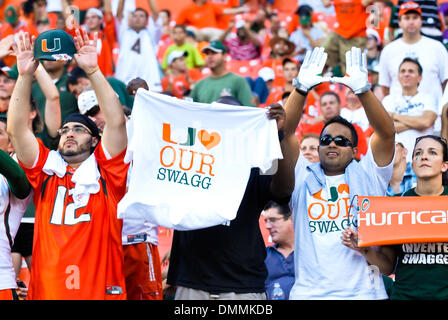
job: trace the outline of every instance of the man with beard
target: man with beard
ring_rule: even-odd
[[[37,38],[35,42],[25,33],[20,34],[18,42],[13,48],[17,57],[19,75],[11,100],[8,116],[8,129],[20,163],[26,174],[34,191],[34,202],[36,206],[35,236],[32,257],[32,266],[28,299],[48,300],[93,299],[126,299],[121,240],[122,222],[116,217],[117,203],[125,195],[128,164],[123,163],[127,145],[126,121],[124,117],[116,116],[123,112],[117,96],[99,69],[96,50],[97,34],[91,43],[85,30],[82,35],[77,30],[74,44],[58,30],[54,30],[49,34]],[[79,114],[70,114],[59,129],[60,139],[57,151],[49,151],[27,126],[32,79],[39,62],[33,57],[39,54],[44,39],[51,44],[58,37],[62,48],[75,46],[77,51],[74,55],[76,62],[87,74],[97,95],[99,105],[104,115],[105,126],[100,140],[98,127],[86,116]]]

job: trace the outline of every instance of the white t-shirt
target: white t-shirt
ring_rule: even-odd
[[[431,111],[437,114],[438,110],[435,99],[432,95],[430,95],[419,92],[417,94],[411,97],[404,96],[401,94],[391,94],[385,97],[382,102],[383,105],[388,112],[392,112],[403,115],[416,116],[421,116],[424,111]],[[412,153],[415,143],[415,139],[420,136],[434,133],[434,125],[427,129],[422,131],[414,129],[406,130],[396,134],[396,142],[401,142],[408,149],[407,158],[407,162],[412,162]]]
[[[407,44],[400,38],[390,43],[384,47],[380,56],[379,67],[380,67],[379,76],[379,85],[390,87],[390,94],[401,94],[401,86],[398,80],[398,76],[399,66],[405,57],[417,58],[423,69],[422,80],[419,86],[419,91],[433,96],[436,100],[437,107],[440,115],[441,107],[439,105],[442,94],[442,89],[441,85],[448,77],[448,53],[444,46],[438,41],[422,36],[421,40],[414,44]]]
[[[146,81],[150,89],[154,91],[161,91],[161,80],[160,67],[157,58],[157,48],[161,36],[162,22],[161,14],[155,23],[151,16],[147,27],[138,33],[127,25],[126,20],[122,20],[120,24],[118,42],[119,40],[120,50],[116,68],[115,77],[126,84],[135,78],[139,77]]]
[[[345,107],[341,108],[340,115],[340,116],[344,118],[351,123],[354,123],[358,125],[364,131],[365,131],[369,128],[370,124],[364,109],[361,105],[359,108],[353,110]]]
[[[267,119],[266,110],[250,107],[244,107],[214,103],[210,104],[192,102],[139,89],[135,98],[132,116],[129,125],[129,142],[125,161],[133,161],[133,168],[130,176],[128,192],[118,205],[118,214],[121,219],[143,218],[156,225],[179,230],[192,230],[222,224],[234,219],[245,191],[252,167],[258,167],[264,172],[271,168],[274,160],[282,158],[276,123],[276,121]]]
[[[343,245],[341,241],[341,233],[354,219],[352,210],[348,209],[352,204],[349,195],[349,187],[346,183],[345,175],[333,176],[326,176],[325,187],[313,196],[307,190],[307,212],[297,212],[300,206],[298,202],[301,188],[306,188],[304,181],[308,172],[306,168],[310,163],[301,155],[296,166],[296,183],[290,204],[293,212],[295,231],[295,283],[290,293],[290,299],[302,300],[307,299],[366,299],[387,299],[382,277],[378,270],[369,266],[364,257],[359,253]],[[380,188],[386,191],[393,166],[393,160],[387,167],[379,167],[375,164],[370,147],[366,155],[360,162],[361,166],[377,180]]]
[[[0,174],[0,218],[2,222],[0,225],[0,290],[16,288],[16,278],[11,256],[11,245],[10,241],[14,241],[17,232],[21,222],[24,213],[32,196],[32,191],[28,197],[22,200],[17,198],[10,193],[9,186],[5,178]]]

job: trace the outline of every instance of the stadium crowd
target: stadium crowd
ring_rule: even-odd
[[[12,220],[1,228],[0,299],[115,299],[150,300],[173,299],[273,299],[277,282],[284,291],[284,299],[448,299],[446,262],[413,265],[404,261],[407,252],[404,245],[358,248],[355,229],[339,227],[344,223],[338,206],[353,194],[400,196],[448,195],[445,178],[448,167],[447,141],[448,135],[448,0],[299,0],[291,10],[277,9],[278,0],[186,0],[175,15],[158,0],[3,0],[0,7],[0,123],[2,198],[0,215]],[[188,231],[175,231],[149,224],[136,233],[130,222],[109,218],[126,191],[126,173],[130,165],[124,165],[126,123],[131,117],[135,97],[139,88],[189,101],[264,108],[271,119],[277,120],[284,159],[277,174],[271,179],[252,173],[234,225]],[[60,173],[59,163],[68,164],[67,175],[87,170],[91,153],[95,157],[101,184],[91,183],[107,196],[88,205],[102,207],[107,214],[96,225],[96,237],[56,227],[91,220],[86,214],[76,215],[76,209],[82,207],[83,195],[92,185],[71,186],[81,200],[69,200],[68,185],[61,187],[66,168]],[[328,202],[338,207],[336,232],[321,220],[309,221],[299,215],[314,215],[311,206]],[[88,258],[73,270],[61,263],[66,255],[74,256],[82,251]],[[70,144],[83,146],[76,139],[88,133],[81,159],[69,153]],[[418,165],[422,158],[437,158],[431,176]],[[77,281],[77,273],[91,263],[99,266]],[[381,282],[373,285],[370,265],[378,267]],[[52,272],[69,277],[62,291]],[[348,160],[341,168],[331,164],[334,157]],[[307,168],[317,177],[304,182],[296,177],[306,176]],[[107,288],[95,286],[103,270]],[[336,146],[336,156],[318,151]],[[109,253],[96,262],[95,250]],[[84,239],[76,244],[61,240],[73,237]],[[96,287],[81,294],[76,289],[91,285]],[[445,243],[435,252],[448,254]],[[162,236],[170,242],[158,246]],[[413,252],[429,253],[416,247]],[[67,218],[69,207],[74,217]]]

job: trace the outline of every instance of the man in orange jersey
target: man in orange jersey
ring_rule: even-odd
[[[98,36],[91,43],[85,30],[82,35],[77,31],[73,43],[66,41],[55,31],[45,39],[38,37],[34,43],[27,33],[21,33],[14,49],[17,56],[19,76],[12,96],[8,117],[8,132],[16,149],[17,156],[35,192],[36,215],[31,274],[28,299],[96,299],[126,299],[121,240],[122,221],[116,217],[117,203],[125,194],[128,165],[124,163],[127,141],[125,117],[116,116],[123,111],[117,96],[99,69],[96,48]],[[71,45],[76,47],[77,53],[73,54],[77,64],[84,70],[91,81],[106,122],[101,139],[97,127],[86,115],[72,114],[67,117],[59,130],[60,138],[57,151],[49,151],[26,126],[33,75],[39,62],[33,57],[33,49],[39,48],[43,40],[50,44],[60,43],[63,49]],[[34,49],[34,56],[44,56]],[[70,56],[64,52],[55,57]]]

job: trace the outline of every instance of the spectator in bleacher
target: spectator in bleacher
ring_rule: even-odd
[[[337,28],[327,36],[323,42],[323,46],[328,54],[327,64],[334,76],[343,76],[345,73],[346,60],[345,53],[353,47],[357,47],[364,51],[367,42],[366,29],[366,22],[369,16],[365,8],[374,0],[334,0],[333,3],[338,24]]]
[[[116,44],[117,38],[116,34],[115,19],[112,12],[111,0],[104,0],[104,7],[103,11],[96,8],[92,8],[88,9],[85,16],[84,25],[89,34],[89,38],[93,41],[93,36],[96,31],[98,34],[98,64],[102,73],[106,76],[114,76],[113,50]]]
[[[164,93],[168,93],[180,99],[184,97],[189,95],[191,89],[194,85],[198,77],[196,74],[196,76],[192,75],[192,72],[196,71],[200,73],[198,70],[191,69],[191,70],[188,69],[186,63],[186,59],[189,53],[185,51],[175,50],[171,51],[167,58],[167,62],[168,66],[165,76],[162,80],[162,89]]]
[[[439,16],[439,8],[437,0],[398,0],[398,8],[403,4],[407,2],[411,2],[416,3],[420,6],[421,11],[422,21],[421,33],[425,36],[432,38],[441,42],[443,38],[442,29],[442,22]],[[397,39],[402,36],[403,29],[400,25],[399,21],[400,19],[399,14],[399,10],[394,10],[391,17],[389,26],[392,36],[392,40]]]
[[[319,135],[327,122],[331,119],[337,116],[341,116],[341,112],[342,108],[340,98],[336,92],[330,91],[325,91],[320,97],[319,101],[321,112],[321,116],[317,118],[317,121],[310,123],[306,123],[301,121],[299,128],[299,133],[304,136],[311,134],[315,134]],[[358,136],[358,152],[356,155],[357,159],[366,154],[368,146],[366,136],[363,129],[355,123],[352,124]]]
[[[185,7],[179,12],[176,23],[185,25],[195,33],[199,41],[207,40],[208,41],[218,40],[219,36],[223,33],[223,30],[219,28],[218,21],[219,17],[223,15],[230,15],[248,12],[249,8],[245,6],[233,8],[223,8],[206,0],[193,0],[193,2]]]
[[[10,35],[17,35],[20,31],[27,32],[32,35],[37,37],[38,33],[36,28],[34,24],[20,16],[20,10],[18,6],[9,5],[11,6],[6,7],[4,11],[5,20],[1,21],[0,30],[0,40]],[[16,61],[16,57],[12,55],[3,57],[3,63],[7,66],[12,67]]]
[[[261,104],[263,105],[265,104],[270,93],[272,92],[273,88],[272,84],[275,77],[275,73],[271,68],[267,67],[262,67],[258,72],[258,77],[254,79],[247,77],[246,78],[252,90],[254,96],[258,101],[257,105]]]
[[[232,96],[236,98],[245,106],[252,106],[254,102],[251,89],[247,81],[240,76],[228,71],[226,65],[226,56],[227,50],[224,44],[218,41],[213,41],[201,51],[206,55],[205,62],[207,67],[211,70],[211,75],[196,83],[190,95],[194,102],[211,103],[223,96]]]
[[[360,100],[356,94],[351,90],[345,87],[346,100],[346,104],[341,108],[340,115],[351,123],[356,124],[363,130],[368,138],[372,134],[371,127],[363,106]]]
[[[300,152],[308,161],[312,163],[319,162],[319,156],[318,152],[319,144],[319,134],[310,133],[306,134],[301,138],[300,143]]]
[[[171,36],[172,29],[171,28],[171,11],[168,9],[162,9],[164,10],[160,10],[159,15],[161,16],[162,20],[162,34],[161,39],[163,40],[166,38],[170,38]]]
[[[227,29],[224,32],[219,38],[219,41],[223,42],[227,48],[229,52],[230,57],[234,60],[250,60],[255,59],[260,57],[262,48],[262,43],[257,34],[253,32],[250,28],[250,23],[243,20],[236,21],[232,20],[229,24]],[[236,32],[236,36],[228,37],[232,31],[235,26]]]
[[[335,10],[333,5],[332,0],[301,0],[299,4],[307,5],[311,6],[315,12],[321,12],[327,15],[333,15],[335,14]]]
[[[430,242],[412,243],[370,247],[358,247],[358,232],[349,227],[342,233],[342,243],[364,257],[369,265],[377,266],[379,272],[385,275],[394,274],[395,280],[390,300],[440,300],[448,300],[448,289],[445,285],[448,281],[448,273],[444,259],[447,243],[434,241]],[[412,168],[417,178],[416,186],[409,189],[401,195],[415,197],[444,196],[448,195],[447,175],[448,163],[447,141],[438,135],[419,136],[414,143],[412,159]],[[422,210],[426,208],[416,208]]]
[[[118,40],[120,47],[115,76],[117,78],[126,84],[133,79],[139,77],[146,81],[152,91],[161,91],[161,82],[162,72],[157,59],[157,49],[162,30],[162,20],[155,0],[147,0],[151,11],[151,17],[143,8],[137,8],[130,14],[127,22],[123,17],[123,6],[121,6],[121,12],[117,12],[117,18],[120,24]]]
[[[398,80],[402,88],[401,93],[392,93],[383,99],[383,104],[385,108],[389,113],[394,122],[397,139],[401,142],[407,150],[412,150],[417,137],[423,135],[434,134],[434,125],[438,112],[438,106],[433,96],[419,90],[419,84],[421,81],[423,71],[419,61],[409,58],[405,58],[399,66]],[[412,162],[412,155],[410,152],[407,157],[408,162]]]
[[[257,12],[256,12],[254,17],[250,23],[250,29],[254,32],[259,35],[264,31],[265,32],[266,27],[265,23],[268,15],[265,8],[261,7],[262,8],[258,8]]]
[[[281,67],[282,66],[281,76],[280,77],[277,71],[276,76],[272,85],[273,88],[271,89],[268,97],[265,103],[268,105],[272,103],[276,103],[281,100],[281,97],[284,92],[291,92],[294,88],[292,81],[297,77],[299,69],[298,62],[291,58],[287,57],[282,61]],[[282,82],[280,84],[280,78]]]
[[[289,293],[295,281],[294,268],[294,227],[290,208],[287,204],[281,205],[271,200],[264,208],[264,219],[266,228],[269,232],[271,239],[274,244],[267,247],[267,252],[265,262],[268,273],[266,279],[265,284],[268,300],[272,300],[272,296],[275,283],[279,283],[285,295],[284,299],[289,301]]]
[[[414,2],[407,2],[400,7],[398,14],[399,18],[399,24],[403,32],[402,37],[393,41],[383,48],[380,58],[379,84],[383,87],[384,96],[391,94],[400,94],[402,89],[398,79],[399,66],[405,57],[409,57],[418,60],[423,70],[422,77],[419,87],[419,92],[433,95],[438,106],[448,79],[448,55],[447,51],[441,42],[429,38],[421,34],[422,20],[422,12],[420,6]]]
[[[270,27],[265,30],[265,44],[269,44],[270,40],[279,36],[284,37],[288,37],[288,32],[286,28],[282,26],[280,18],[277,13],[274,13],[269,16]]]
[[[416,177],[412,169],[412,162],[407,162],[407,157],[408,151],[401,142],[397,142],[395,147],[394,166],[392,175],[387,191],[387,196],[400,196],[406,191],[416,186]]]
[[[188,69],[197,68],[202,68],[204,65],[204,60],[201,55],[196,46],[189,42],[187,42],[187,28],[183,25],[176,25],[172,31],[172,39],[175,43],[168,47],[164,54],[164,58],[163,60],[162,67],[165,71],[169,65],[168,58],[171,52],[176,51],[182,51],[187,52],[185,59],[186,65]]]
[[[296,13],[299,17],[299,22],[300,26],[290,35],[289,40],[294,43],[296,47],[295,52],[295,59],[302,63],[305,56],[306,51],[314,49],[316,47],[320,46],[325,36],[321,29],[318,28],[313,25],[312,18],[313,11],[311,7],[307,5],[302,5],[297,9]]]
[[[265,60],[262,66],[265,67],[269,67],[273,69],[277,77],[274,80],[274,86],[278,86],[283,87],[285,84],[285,79],[283,73],[283,61],[287,58],[291,58],[295,49],[295,44],[288,40],[288,36],[287,32],[281,32],[281,35],[276,36],[269,41],[269,44],[271,48],[271,53],[268,59]]]
[[[74,67],[70,72],[67,81],[67,90],[74,95],[77,99],[81,92],[83,92],[87,87],[91,86],[91,82],[87,75],[82,69],[78,67]],[[121,81],[114,77],[106,77],[108,82],[117,94],[122,105],[132,109],[133,103],[133,98],[127,93],[126,89],[126,85]]]
[[[367,58],[367,62],[368,66],[375,62],[379,62],[379,58],[382,50],[381,39],[378,33],[375,29],[371,28],[366,29],[367,37],[367,43],[366,47],[367,53],[366,52]]]

